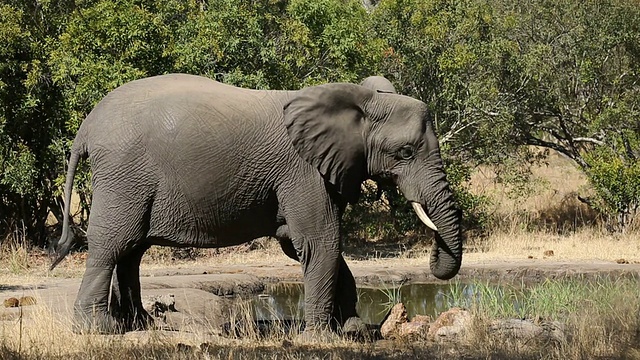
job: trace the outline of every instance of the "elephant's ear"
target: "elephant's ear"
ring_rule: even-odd
[[[346,200],[353,203],[359,199],[361,182],[366,179],[367,172],[363,132],[365,116],[363,105],[373,96],[373,92],[360,86],[351,84],[328,84],[302,89],[284,108],[284,121],[293,145],[301,157],[318,169],[328,182],[334,185]]]

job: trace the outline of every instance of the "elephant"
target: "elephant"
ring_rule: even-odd
[[[152,245],[183,247],[226,247],[266,236],[278,238],[285,253],[301,263],[305,294],[305,333],[341,330],[349,324],[358,324],[356,283],[341,252],[341,217],[347,205],[358,202],[363,180],[393,181],[425,225],[433,229],[435,234],[430,263],[431,274],[440,279],[450,279],[458,273],[462,259],[461,215],[445,175],[438,142],[426,104],[418,100],[389,91],[390,83],[370,84],[329,83],[296,90],[256,90],[234,87],[198,75],[167,74],[130,81],[107,94],[81,123],[71,148],[64,190],[65,199],[62,236],[54,246],[53,269],[69,252],[75,238],[70,228],[70,197],[78,161],[88,159],[92,173],[92,205],[86,233],[88,249],[86,268],[74,306],[74,332],[111,333],[143,328],[152,322],[141,303],[139,269],[142,256]]]
[[[384,93],[397,94],[396,90],[393,84],[386,78],[382,76],[371,76],[364,79],[359,85],[378,91],[376,92]]]

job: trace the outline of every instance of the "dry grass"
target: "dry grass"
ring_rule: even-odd
[[[42,304],[26,308],[24,314],[16,313],[15,319],[0,319],[0,359],[112,359],[116,358],[129,359],[190,359],[195,358],[218,359],[350,359],[354,358],[375,359],[403,358],[385,348],[380,348],[372,343],[357,343],[334,336],[323,338],[321,342],[314,340],[306,340],[276,328],[266,336],[260,335],[252,328],[247,327],[240,330],[243,338],[225,337],[210,334],[213,329],[175,332],[170,331],[152,330],[141,332],[131,332],[124,335],[78,335],[71,332],[70,316],[61,317]],[[245,303],[239,301],[229,314],[229,321],[252,321],[251,310]]]
[[[231,247],[215,249],[204,249],[186,248],[180,249],[165,247],[153,247],[146,252],[142,262],[144,267],[148,269],[159,268],[170,266],[191,265],[211,265],[240,264],[244,263],[251,264],[271,264],[275,261],[285,263],[294,261],[285,256],[279,244],[275,239],[267,238],[261,238],[246,244]]]
[[[569,234],[563,235],[548,231],[528,232],[521,231],[505,232],[498,231],[492,234],[479,245],[471,247],[465,255],[465,261],[471,262],[527,260],[533,259],[542,260],[569,260],[590,261],[599,260],[613,262],[624,259],[630,263],[640,263],[640,242],[638,242],[638,235],[634,233],[622,234],[614,234],[595,229],[585,228]]]
[[[395,340],[371,343],[358,343],[335,337],[325,337],[321,342],[302,339],[280,328],[275,328],[265,337],[249,327],[241,329],[242,338],[224,337],[209,334],[212,329],[175,332],[155,330],[108,336],[77,335],[70,332],[70,316],[62,316],[43,305],[25,307],[23,316],[19,313],[0,319],[0,359],[111,359],[115,358],[162,359],[302,359],[402,359],[406,358],[429,359],[459,358],[464,359],[590,359],[595,358],[618,359],[638,358],[640,334],[640,297],[637,291],[637,280],[628,279],[618,280],[605,279],[591,284],[575,280],[551,281],[534,288],[526,304],[528,317],[539,313],[544,319],[560,321],[564,326],[561,340],[532,341],[510,336],[497,336],[487,330],[492,321],[502,316],[513,317],[511,313],[501,314],[495,307],[505,308],[499,302],[512,300],[486,296],[493,300],[471,305],[473,323],[465,337],[449,343],[426,341]],[[238,301],[227,316],[231,323],[253,321],[250,308],[246,302]]]
[[[590,227],[598,224],[597,215],[586,205],[578,200],[578,195],[587,196],[589,192],[587,179],[569,160],[557,155],[550,155],[545,164],[532,167],[533,182],[529,184],[529,194],[523,197],[514,196],[513,188],[497,182],[496,173],[490,168],[480,168],[474,174],[469,184],[472,192],[489,196],[492,203],[492,215],[496,219],[495,228],[511,232],[516,225],[523,231],[535,229],[562,232],[570,231],[583,227]]]
[[[496,333],[488,330],[495,318],[511,318],[515,317],[511,298],[503,294],[493,294],[495,288],[479,286],[479,295],[471,306],[473,322],[466,341],[480,354],[490,357],[500,353],[509,358],[589,359],[601,358],[612,359],[638,358],[640,349],[640,296],[637,290],[638,279],[615,279],[603,277],[591,281],[577,279],[567,280],[549,280],[526,289],[520,301],[520,308],[516,313],[534,320],[548,329],[553,329],[549,337],[530,338]]]
[[[468,239],[466,261],[509,260],[535,259],[592,260],[616,261],[622,258],[630,262],[640,262],[640,244],[637,240],[640,231],[632,229],[623,234],[610,232],[605,229],[597,214],[585,204],[578,200],[578,195],[585,196],[589,194],[587,179],[583,175],[569,160],[557,155],[550,155],[546,164],[532,168],[532,172],[536,181],[530,196],[522,197],[512,197],[508,187],[496,182],[496,175],[491,169],[483,168],[478,170],[471,179],[470,186],[473,192],[488,195],[492,202],[492,216],[493,220],[486,237]],[[553,251],[553,255],[544,255],[549,250]]]

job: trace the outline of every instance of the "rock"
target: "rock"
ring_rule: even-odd
[[[616,262],[616,263],[621,264],[629,264],[629,261],[623,258],[619,258],[621,259],[617,259]]]
[[[426,338],[429,330],[430,326],[429,322],[417,321],[413,321],[409,322],[400,324],[400,328],[399,331],[400,337],[407,338],[416,338],[420,339],[422,338]]]
[[[11,297],[4,300],[4,306],[8,308],[13,307],[18,307],[20,302],[18,299],[14,297]]]
[[[506,320],[497,320],[492,322],[489,327],[489,331],[497,335],[507,336],[513,338],[528,340],[540,336],[543,332],[542,327],[537,325],[530,321],[517,319],[508,319]]]
[[[175,303],[175,296],[172,294],[167,294],[163,295],[148,296],[144,297],[142,301],[144,309],[151,315],[155,317],[166,318],[165,313],[170,311],[172,312],[176,312]]]
[[[19,299],[19,306],[26,306],[38,304],[35,298],[31,296],[24,296]]]
[[[433,339],[448,339],[457,337],[463,334],[471,323],[471,316],[469,312],[461,308],[454,307],[440,315],[430,327],[428,333],[428,338]]]
[[[565,327],[563,323],[555,321],[546,321],[540,325],[544,330],[548,340],[555,341],[559,343],[563,343],[567,341]]]
[[[415,315],[411,320],[411,322],[418,322],[430,324],[433,320],[431,316],[427,315]]]
[[[390,339],[397,338],[401,337],[400,330],[401,325],[408,322],[406,309],[403,303],[398,303],[393,307],[383,323],[380,330],[381,336],[385,339]]]
[[[561,342],[565,341],[564,325],[558,322],[549,321],[545,321],[539,318],[532,320],[511,319],[503,320],[495,320],[490,324],[489,329],[493,336],[501,336],[523,340],[527,342],[538,340],[544,342],[554,341]]]
[[[143,306],[152,316],[157,315],[155,324],[166,330],[170,330],[207,335],[217,335],[221,333],[223,324],[229,321],[231,309],[233,302],[205,291],[191,288],[175,288],[165,289],[155,289],[143,290]]]
[[[361,318],[357,317],[352,317],[347,319],[342,327],[342,333],[346,336],[354,338],[358,338],[368,335],[368,330],[366,325]]]
[[[206,291],[219,296],[253,296],[265,291],[265,284],[255,276],[243,275],[239,275],[235,274],[234,276],[228,276],[228,279],[224,279],[224,275],[220,275],[215,281],[202,281],[196,284],[195,283],[195,288]]]
[[[11,297],[4,300],[4,306],[8,308],[13,307],[19,307],[24,306],[35,305],[37,302],[35,298],[31,296],[24,296],[20,298]]]
[[[197,349],[197,348],[191,345],[186,344],[182,343],[178,343],[176,346],[176,350],[180,352],[190,352],[195,350],[193,349]]]
[[[549,257],[554,256],[554,251],[552,250],[547,250],[545,251],[544,251],[543,255]]]
[[[417,315],[410,321],[408,321],[406,308],[402,303],[398,303],[393,307],[380,328],[380,334],[385,339],[416,338],[425,338],[430,327],[431,317],[424,315]]]

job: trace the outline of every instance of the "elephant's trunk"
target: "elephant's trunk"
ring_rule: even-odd
[[[433,275],[438,278],[444,280],[450,279],[456,275],[461,267],[462,257],[462,242],[460,224],[461,219],[458,211],[454,208],[443,212],[442,218],[434,219],[435,223],[439,230],[435,235],[435,241],[433,242],[430,263],[430,268]]]
[[[414,205],[417,214],[425,224],[433,229],[426,220],[427,218],[435,228],[435,240],[432,247],[430,262],[430,268],[433,275],[439,279],[446,280],[453,278],[458,272],[461,266],[462,256],[461,212],[458,208],[453,199],[453,195],[445,179],[441,179],[441,181],[437,181],[431,188],[429,200],[425,202],[428,204],[426,214],[421,206]]]

